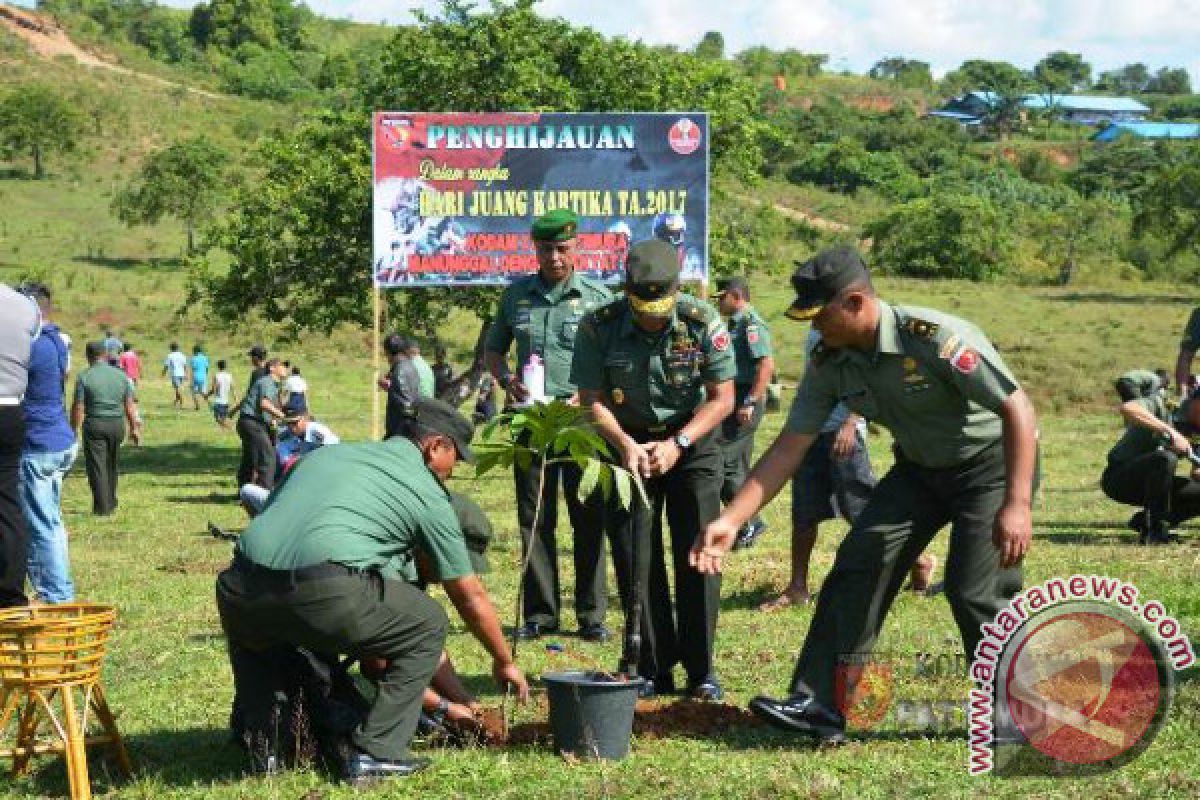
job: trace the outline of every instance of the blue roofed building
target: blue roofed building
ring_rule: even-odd
[[[1123,136],[1131,136],[1148,139],[1200,139],[1200,123],[1138,122],[1121,122],[1107,126],[1094,135],[1091,140],[1098,142],[1112,142]]]
[[[1030,93],[1023,96],[1021,104],[1024,109],[1030,111],[1052,111],[1063,121],[1086,125],[1102,125],[1118,123],[1143,121],[1150,108],[1131,98],[1088,95],[1063,95]],[[940,109],[929,113],[928,116],[952,119],[964,125],[979,125],[1000,102],[1000,96],[991,91],[976,91],[966,93],[950,100]]]

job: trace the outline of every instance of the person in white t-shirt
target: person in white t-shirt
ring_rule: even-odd
[[[292,366],[290,374],[284,382],[284,391],[288,394],[284,407],[285,414],[291,415],[304,413],[308,411],[307,400],[307,394],[308,388],[306,380],[301,376],[299,368]]]
[[[186,381],[188,372],[188,359],[180,350],[178,344],[173,342],[170,346],[170,351],[163,363],[163,375],[169,377],[175,393],[174,406],[181,409],[183,405],[183,400],[181,388]]]
[[[212,386],[207,393],[206,398],[212,399],[212,410],[216,421],[222,428],[226,429],[230,428],[229,419],[229,410],[232,404],[234,378],[228,370],[225,360],[218,360],[217,365],[218,371],[214,377]]]

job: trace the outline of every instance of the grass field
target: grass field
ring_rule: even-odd
[[[168,340],[205,340],[213,356],[231,358],[240,385],[245,377],[244,348],[265,331],[226,331],[171,317],[180,297],[181,274],[134,265],[121,269],[80,264],[49,277],[62,288],[61,321],[79,342],[111,323],[144,350],[150,376],[140,394],[147,423],[144,447],[124,450],[120,512],[113,518],[94,519],[81,467],[68,480],[64,499],[79,597],[116,604],[120,612],[105,680],[139,772],[133,783],[108,782],[100,759],[92,759],[97,786],[120,798],[337,798],[354,794],[317,773],[303,772],[269,780],[243,777],[243,762],[224,731],[231,685],[212,595],[213,577],[227,562],[230,548],[205,534],[206,521],[240,528],[244,516],[233,500],[238,437],[217,429],[208,413],[172,410],[170,385],[157,376]],[[1137,549],[1122,526],[1128,512],[1105,500],[1096,486],[1104,455],[1119,427],[1107,402],[1111,378],[1128,366],[1168,364],[1192,298],[1130,285],[1102,291],[1017,290],[1011,287],[883,281],[882,292],[894,301],[935,306],[970,317],[989,330],[1035,398],[1041,414],[1047,484],[1035,512],[1035,544],[1027,565],[1026,584],[1078,572],[1097,572],[1130,580],[1176,615],[1194,639],[1200,632],[1200,598],[1195,591],[1200,555],[1196,533],[1171,549]],[[376,790],[378,796],[523,797],[817,797],[960,796],[1039,797],[1198,796],[1200,769],[1194,743],[1200,732],[1200,685],[1186,673],[1172,717],[1149,752],[1120,771],[1090,780],[968,778],[965,768],[967,750],[962,722],[930,737],[868,736],[836,751],[818,751],[791,737],[761,728],[738,728],[716,736],[637,740],[631,758],[614,764],[569,764],[545,748],[434,752],[435,768],[415,779]],[[741,705],[756,693],[783,691],[812,613],[808,608],[764,616],[753,609],[787,579],[787,505],[779,500],[766,510],[772,529],[757,548],[734,557],[724,583],[717,663],[731,702]],[[364,439],[369,433],[370,361],[360,332],[284,343],[278,351],[302,364],[316,413],[347,439]],[[506,622],[511,622],[518,554],[510,482],[499,473],[476,480],[468,468],[453,483],[483,504],[498,529],[487,583]],[[945,600],[903,596],[885,626],[881,646],[905,665],[922,652],[954,654],[957,635]],[[519,661],[530,675],[569,665],[615,665],[619,645],[587,645],[563,635],[571,656],[551,656],[542,646],[523,646]],[[784,294],[769,288],[757,303],[775,327],[785,379],[796,379],[803,328],[782,320]],[[498,703],[484,652],[457,622],[448,645],[464,674],[488,704]],[[964,679],[918,677],[909,669],[898,671],[897,699],[923,700],[966,696]],[[30,778],[0,785],[0,795],[10,797],[65,793],[65,773],[59,761],[41,758]],[[813,564],[816,583],[826,574],[845,525],[827,524]],[[476,326],[452,319],[445,327],[461,363]],[[877,471],[888,466],[886,433],[871,440]],[[782,415],[770,415],[759,446],[778,428]],[[620,626],[614,596],[608,623]],[[0,280],[12,280],[18,271],[0,268]],[[540,712],[522,711],[516,720],[534,720]],[[944,534],[932,550],[945,552]]]

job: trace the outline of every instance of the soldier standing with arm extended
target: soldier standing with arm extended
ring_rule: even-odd
[[[699,700],[718,701],[724,696],[712,663],[720,594],[720,577],[698,573],[687,564],[692,537],[719,514],[722,455],[714,431],[733,409],[734,362],[729,335],[715,308],[679,291],[679,263],[674,247],[657,239],[634,244],[627,257],[625,295],[587,316],[579,329],[572,374],[580,392],[580,403],[590,410],[600,432],[614,446],[622,465],[645,478],[650,505],[649,514],[613,512],[624,533],[613,538],[623,597],[629,598],[630,544],[651,547],[649,584],[643,590],[642,649],[637,670],[648,680],[646,694],[674,692],[673,666],[681,661],[686,671],[689,694]],[[669,523],[676,603],[672,610],[666,572],[661,519],[664,509]]]
[[[719,434],[724,458],[724,476],[721,491],[721,503],[728,503],[743,483],[752,463],[755,434],[764,415],[767,389],[774,371],[770,333],[765,321],[750,304],[750,290],[745,277],[735,276],[717,281],[719,309],[726,318],[736,364],[734,412],[723,421]],[[739,533],[735,549],[751,546],[767,527],[761,516],[756,515]]]
[[[578,215],[560,208],[535,219],[531,231],[539,267],[537,274],[515,280],[504,292],[485,344],[485,365],[512,400],[520,403],[528,400],[528,390],[509,368],[506,355],[516,341],[518,370],[536,353],[545,363],[545,395],[573,403],[579,401],[571,372],[577,329],[584,314],[610,300],[612,295],[604,285],[575,272]],[[523,582],[523,625],[516,635],[527,640],[558,630],[560,619],[560,587],[555,536],[558,489],[561,480],[573,532],[575,578],[575,607],[581,639],[604,642],[611,635],[604,623],[607,600],[603,559],[604,517],[602,500],[596,496],[583,503],[576,496],[582,472],[574,463],[553,464],[547,472],[539,531],[531,530],[537,501],[540,463],[536,459],[526,467],[514,463],[517,510],[523,545],[529,555],[529,567]]]
[[[851,666],[870,653],[886,614],[908,570],[941,527],[952,524],[945,577],[946,591],[968,658],[973,657],[981,627],[1021,588],[1020,564],[1030,544],[1036,420],[1031,404],[983,332],[967,321],[930,310],[887,305],[876,296],[862,258],[852,248],[834,248],[803,264],[791,279],[798,296],[787,314],[796,319],[810,319],[824,339],[804,378],[785,429],[758,463],[732,503],[697,539],[690,558],[699,571],[716,574],[742,523],[778,492],[808,452],[830,411],[842,400],[852,410],[891,429],[896,442],[896,463],[877,487],[840,548],[822,591],[785,701],[758,696],[750,708],[775,726],[832,740],[843,738],[845,725],[835,690],[839,669],[851,689],[857,676]]]

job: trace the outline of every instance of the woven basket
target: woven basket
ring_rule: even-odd
[[[107,605],[82,603],[19,607],[0,610],[0,687],[11,688],[94,683],[98,681],[109,633],[116,619],[116,608]]]

